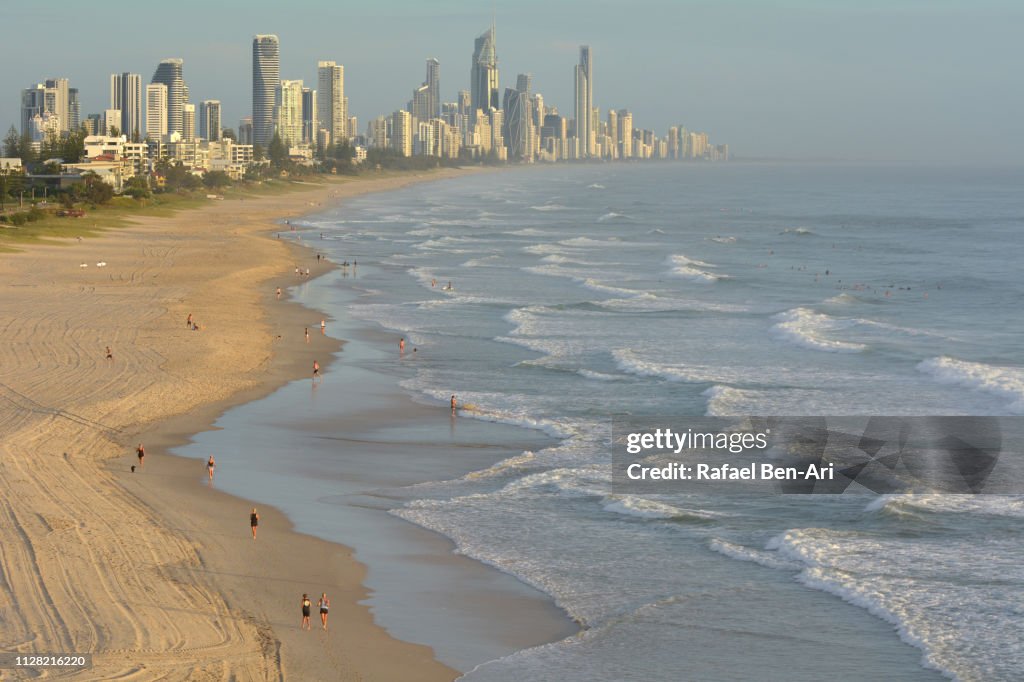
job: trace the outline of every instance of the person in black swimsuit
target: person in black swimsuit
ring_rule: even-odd
[[[253,540],[257,539],[256,538],[257,530],[259,519],[259,515],[256,509],[257,508],[253,508],[250,517],[250,522]]]
[[[140,469],[144,466],[144,462],[145,452],[143,444],[139,443],[137,450],[137,456],[139,461],[139,465]]]
[[[301,629],[311,629],[310,620],[311,602],[307,594],[303,593],[302,603],[302,620]]]

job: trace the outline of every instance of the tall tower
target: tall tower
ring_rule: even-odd
[[[320,128],[317,104],[318,90],[304,87],[302,90],[302,142],[315,146],[317,141],[317,134]]]
[[[183,133],[183,105],[185,101],[185,87],[183,79],[183,60],[175,58],[161,61],[150,83],[164,84],[167,88],[167,133]]]
[[[142,98],[141,75],[124,72],[120,74],[111,74],[110,79],[110,108],[120,110],[121,114],[121,120],[117,125],[123,134],[132,140],[137,133],[140,137],[143,131],[142,118]]]
[[[592,58],[590,46],[580,46],[580,56],[579,63],[575,69],[575,105],[574,112],[576,124],[576,134],[580,157],[589,157],[594,155],[595,143],[595,132],[593,124],[593,110],[592,95],[593,85]]]
[[[317,104],[317,114],[319,122],[319,128],[326,129],[330,134],[331,143],[335,143],[339,140],[345,141],[348,137],[347,130],[347,120],[344,92],[344,67],[333,61],[318,61]]]
[[[426,79],[425,83],[428,87],[428,102],[430,118],[439,118],[441,114],[440,83],[440,63],[438,59],[434,58],[428,58],[426,64]]]
[[[279,40],[276,35],[256,35],[253,40],[252,49],[252,109],[253,143],[266,147],[272,139],[274,130],[274,111],[276,103],[275,95],[280,82],[280,49]]]
[[[279,84],[276,97],[277,105],[274,112],[274,121],[278,135],[287,147],[299,144],[302,140],[302,100],[303,82],[299,80],[282,80]]]
[[[146,86],[146,138],[153,140],[158,140],[168,134],[168,115],[167,96],[168,90],[167,86],[161,83],[152,83]]]
[[[218,100],[204,100],[200,106],[200,137],[209,141],[219,141],[221,138],[222,125],[221,120],[221,102]]]
[[[499,98],[499,84],[498,63],[496,53],[496,29],[493,22],[491,28],[476,39],[471,72],[471,103],[474,113],[478,108],[486,113],[491,108],[498,109],[500,105]]]

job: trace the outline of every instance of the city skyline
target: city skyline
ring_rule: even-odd
[[[498,5],[499,65],[507,86],[513,73],[533,73],[535,90],[564,115],[572,116],[573,66],[580,45],[590,45],[598,55],[599,76],[594,103],[602,113],[628,107],[637,125],[663,132],[672,124],[708,130],[747,157],[1013,161],[1023,150],[1012,119],[1022,95],[1000,86],[1021,48],[999,37],[1022,12],[1005,2],[968,7],[962,3],[859,9],[846,4],[813,12],[799,4],[761,8],[738,2],[715,23],[712,9],[686,3],[646,2],[644,6],[688,22],[676,26],[676,41],[658,40],[670,34],[663,19],[643,22],[643,28],[615,22],[612,8],[585,30],[557,21],[530,21]],[[220,99],[224,126],[237,127],[239,118],[250,115],[250,43],[254,34],[274,32],[281,37],[280,77],[316,84],[316,61],[328,58],[344,65],[352,112],[362,122],[400,108],[423,77],[424,58],[437,57],[443,71],[440,99],[448,103],[469,86],[470,41],[491,22],[489,7],[469,11],[447,3],[431,14],[395,3],[378,11],[390,19],[405,11],[411,21],[364,31],[378,37],[360,37],[358,26],[374,17],[373,10],[350,11],[353,40],[311,26],[299,31],[291,17],[238,21],[218,28],[215,39],[202,25],[175,37],[120,41],[95,55],[60,59],[60,50],[0,74],[8,93],[4,124],[18,126],[17,92],[45,78],[66,77],[81,94],[81,114],[106,110],[111,73],[141,73],[144,87],[158,62],[169,55],[182,58],[192,103]],[[776,31],[767,50],[757,51],[758,42],[744,42],[757,21]],[[968,52],[956,35],[979,38],[982,23],[990,36],[982,51]],[[12,12],[11,22],[29,22],[45,14],[23,7]],[[92,22],[72,7],[60,11],[64,22]],[[848,60],[837,55],[838,48],[852,43],[856,48]],[[566,18],[571,12],[559,5],[547,18]],[[902,31],[917,37],[919,50],[911,49]],[[796,33],[806,40],[803,48],[786,42]],[[711,36],[703,36],[694,24],[708,25]],[[841,30],[834,25],[841,19],[851,26]],[[314,2],[328,17],[333,10]],[[525,9],[541,7],[527,1]]]

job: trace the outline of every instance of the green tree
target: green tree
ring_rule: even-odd
[[[286,166],[288,159],[288,148],[277,133],[275,132],[268,146],[268,156],[272,166],[276,169],[281,169]]]
[[[210,189],[216,189],[231,185],[231,180],[227,173],[223,171],[208,171],[203,178],[203,184]]]
[[[86,130],[83,128],[77,131],[73,131],[65,138],[61,141],[60,148],[60,155],[66,163],[76,163],[82,160],[84,156],[84,140],[86,136]]]
[[[111,125],[109,128],[109,137],[119,137],[121,134],[119,127]]]
[[[151,194],[148,180],[146,176],[137,175],[129,179],[125,184],[123,193],[136,199],[142,199],[149,198]]]
[[[24,182],[24,175],[20,172],[16,172],[6,168],[0,170],[0,211],[6,207],[6,201],[8,197],[13,195],[20,190]]]
[[[8,132],[3,141],[4,145],[4,156],[8,158],[21,158],[21,139],[15,127],[12,124]]]
[[[253,161],[262,161],[265,157],[265,151],[262,145],[255,143],[253,145]]]
[[[223,128],[222,133],[222,139],[230,139],[237,142],[236,132],[231,128]]]
[[[22,133],[21,139],[19,145],[20,157],[25,168],[29,168],[35,162],[37,157],[33,146],[31,137],[27,131]]]

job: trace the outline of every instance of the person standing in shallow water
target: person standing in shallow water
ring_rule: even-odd
[[[456,395],[452,394],[450,401],[451,411],[452,416],[456,415],[457,404]]]

